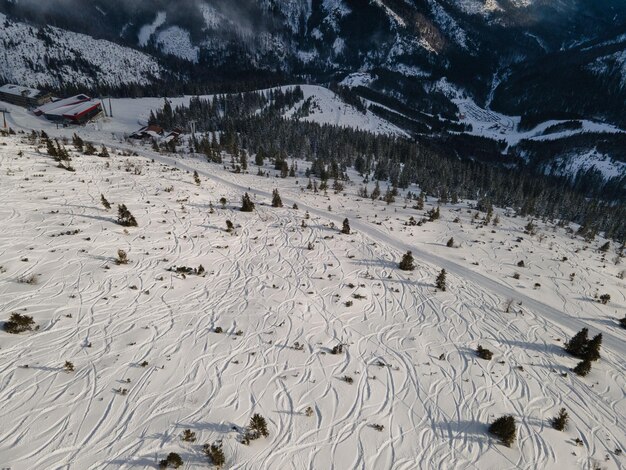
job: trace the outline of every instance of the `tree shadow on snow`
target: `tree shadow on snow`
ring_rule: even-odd
[[[537,352],[553,354],[561,356],[567,355],[566,354],[563,349],[563,345],[551,344],[535,343],[520,341],[508,340],[504,342],[511,346],[517,347],[523,349]]]
[[[488,424],[477,421],[463,420],[459,421],[453,421],[437,423],[433,423],[433,428],[439,436],[448,439],[456,439],[466,442],[487,443],[489,439],[488,430]]]
[[[241,428],[233,423],[194,422],[196,423],[180,423],[176,424],[176,428],[181,430],[190,429],[193,431],[207,431],[216,433],[221,434],[225,434],[231,432],[239,432]]]

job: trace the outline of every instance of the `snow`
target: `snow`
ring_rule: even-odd
[[[586,153],[565,155],[556,159],[555,161],[550,163],[545,169],[545,173],[565,176],[574,175],[580,171],[584,172],[593,169],[599,172],[604,179],[609,179],[619,177],[626,175],[626,163],[613,160],[608,156],[601,153],[596,149]]]
[[[312,62],[318,58],[319,54],[317,50],[305,51],[301,50],[297,51],[297,56],[300,61],[305,64]]]
[[[336,38],[332,46],[335,56],[342,54],[345,49],[346,45],[344,40],[341,38]]]
[[[598,58],[586,67],[595,74],[608,76],[614,73],[621,76],[620,83],[622,88],[626,88],[626,50],[624,50]]]
[[[304,95],[304,100],[312,99],[312,107],[310,115],[300,119],[302,120],[322,124],[330,124],[342,127],[347,127],[371,132],[379,134],[383,134],[403,136],[407,136],[406,133],[396,126],[380,118],[370,111],[368,109],[365,114],[345,103],[336,95],[331,91],[322,87],[311,85],[300,85]],[[301,106],[300,102],[285,114],[286,117],[291,117]]]
[[[437,23],[447,35],[449,37],[456,43],[464,49],[468,49],[467,36],[465,32],[458,24],[436,0],[430,0],[429,2],[431,10]]]
[[[423,216],[400,198],[391,205],[356,197],[358,183],[348,183],[344,194],[322,195],[303,190],[305,162],[299,162],[299,178],[275,179],[272,164],[265,167],[272,178],[233,173],[200,157],[156,154],[147,148],[112,139],[109,130],[46,128],[53,137],[76,132],[139,156],[73,156],[74,173],[67,172],[20,136],[0,138],[0,218],[0,312],[5,320],[12,311],[32,315],[41,329],[17,336],[0,332],[0,419],[0,461],[14,470],[48,468],[152,468],[171,451],[180,453],[188,469],[207,468],[200,445],[223,439],[228,468],[516,468],[591,468],[596,461],[608,470],[623,468],[623,459],[612,451],[626,448],[626,377],[624,363],[626,333],[615,321],[626,314],[626,285],[616,276],[623,267],[604,262],[597,249],[603,238],[588,245],[559,227],[538,222],[538,236],[522,233],[527,220],[498,210],[500,226],[478,227],[466,203],[442,206],[442,220],[419,227],[404,226],[409,216]],[[561,352],[563,341],[584,326],[604,336],[602,356],[586,379],[569,372],[577,361]],[[513,414],[519,431],[512,448],[501,447],[486,431],[488,424],[501,414]],[[245,447],[236,440],[252,413],[260,413],[267,418],[270,436]],[[116,204],[125,203],[140,225],[126,230],[115,223],[115,213],[100,206],[100,193]],[[572,419],[564,433],[552,430],[548,421],[564,406]],[[206,276],[183,276],[167,271],[168,267],[204,265]],[[414,272],[398,271],[397,260],[409,248],[418,262]],[[244,190],[258,203],[254,213],[237,211]],[[448,291],[434,291],[433,280],[442,267],[448,272]],[[494,351],[493,361],[479,360],[472,351],[480,344]],[[278,188],[286,208],[269,208],[272,188]],[[185,443],[179,436],[185,428],[197,432],[197,443]],[[353,234],[340,236],[336,227],[348,216]],[[592,301],[596,291],[612,295],[608,306]],[[114,264],[118,249],[128,251],[129,265]],[[328,350],[340,342],[346,344],[346,353],[332,356]],[[14,280],[33,273],[36,284],[20,284]],[[61,370],[65,360],[74,362],[75,373]],[[226,219],[235,223],[235,234],[225,233]],[[503,310],[508,298],[515,300],[511,313]],[[198,171],[202,184],[194,185],[192,171]],[[12,114],[11,118],[26,124],[30,118]],[[308,405],[314,410],[310,418],[302,412]],[[444,246],[452,235],[457,248]],[[353,385],[340,380],[352,376]],[[523,258],[526,268],[515,266]]]
[[[453,3],[465,13],[472,15],[476,15],[487,16],[495,12],[503,10],[496,0],[457,0]]]
[[[346,76],[340,83],[342,86],[353,87],[363,86],[366,87],[372,83],[375,78],[370,73],[360,72],[355,72],[357,73],[352,73]]]
[[[544,135],[544,131],[551,126],[567,122],[566,120],[551,120],[540,123],[532,129],[527,131],[519,131],[518,127],[521,120],[520,116],[510,116],[480,107],[464,92],[442,78],[436,85],[436,88],[446,94],[459,108],[459,119],[461,123],[471,124],[472,130],[466,133],[474,135],[505,141],[508,145],[517,145],[522,139],[539,140],[554,140],[582,133],[625,133],[625,130],[610,124],[587,120],[576,120],[581,123],[581,128],[576,130],[565,130]]]
[[[384,10],[388,17],[397,25],[401,27],[406,27],[406,24],[403,18],[396,13],[388,6],[381,0],[371,0],[371,2],[377,5]]]
[[[6,84],[0,87],[0,92],[7,94],[26,97],[31,98],[35,98],[42,93],[40,90],[22,86],[11,84]]]
[[[167,14],[164,12],[158,12],[158,13],[153,23],[142,26],[138,34],[138,44],[143,47],[145,47],[158,28],[164,24],[167,18]]]
[[[74,86],[92,86],[96,83],[114,85],[135,83],[142,84],[151,83],[152,79],[160,76],[161,68],[155,60],[147,55],[135,50],[123,47],[105,40],[98,40],[86,35],[74,33],[53,27],[46,28],[48,42],[38,36],[38,29],[24,23],[9,21],[5,15],[0,14],[0,23],[7,26],[0,28],[0,74],[6,81],[30,87],[66,85],[70,83]],[[79,59],[89,64],[89,71],[63,64],[65,62]],[[60,66],[51,70],[47,64],[51,61],[56,61]]]
[[[345,4],[343,0],[323,0],[322,3],[323,8],[328,14],[324,20],[324,24],[328,25],[333,31],[338,32],[339,30],[339,25],[337,21],[351,13],[351,9]],[[315,28],[312,32],[312,36],[317,39],[321,39],[323,35],[319,29]]]
[[[177,26],[173,26],[159,32],[156,41],[164,53],[173,55],[191,62],[197,63],[199,54],[199,47],[195,46],[192,44],[189,32]]]
[[[387,67],[388,70],[394,71],[399,73],[407,77],[427,77],[431,74],[427,72],[416,66],[410,66],[400,63],[398,63]]]

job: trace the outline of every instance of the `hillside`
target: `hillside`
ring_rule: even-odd
[[[10,20],[4,15],[0,13],[0,22],[3,26],[0,30],[0,82],[10,82],[32,87],[57,88],[67,86],[92,88],[97,86],[104,87],[118,87],[122,85],[148,85],[161,77],[162,69],[155,59],[141,52],[121,46],[105,40],[97,40],[87,35],[75,33],[54,27],[38,28],[23,23]]]
[[[0,332],[1,420],[13,424],[0,430],[0,461],[16,470],[36,468],[152,468],[171,451],[180,454],[188,469],[208,467],[201,445],[222,441],[228,468],[384,468],[413,468],[421,461],[448,468],[622,468],[626,443],[624,348],[626,332],[617,321],[626,315],[626,296],[619,247],[600,238],[589,242],[572,234],[572,227],[534,221],[533,235],[525,232],[529,220],[497,208],[487,224],[469,201],[441,205],[440,219],[417,226],[409,223],[439,205],[429,197],[423,209],[414,209],[403,191],[392,204],[358,197],[358,174],[339,193],[305,190],[307,162],[298,161],[298,176],[280,179],[269,160],[261,169],[267,176],[232,173],[228,164],[212,164],[197,156],[163,154],[100,134],[111,157],[87,156],[69,146],[73,171],[65,171],[46,152],[46,145],[27,134],[0,137],[0,213],[5,225],[0,237],[0,312],[4,321],[14,312],[32,316],[39,329],[17,335]],[[562,343],[583,327],[603,335],[601,358],[586,378],[570,371],[579,361],[563,352]],[[487,433],[488,424],[503,414],[512,414],[519,430],[511,448],[505,447]],[[267,419],[269,436],[244,445],[239,442],[253,412]],[[116,224],[118,204],[126,204],[139,226],[126,228]],[[549,421],[565,406],[571,421],[564,433],[552,429]],[[407,250],[414,251],[416,270],[400,271],[397,263]],[[249,192],[257,207],[250,213],[239,211],[242,193]],[[448,272],[445,293],[435,288],[435,280],[442,267]],[[279,189],[284,208],[270,207],[272,189]],[[494,352],[491,361],[476,357],[478,344]],[[71,135],[75,130],[50,128],[51,136]],[[185,428],[195,433],[195,443],[180,439]],[[352,229],[349,235],[338,232],[346,216]],[[611,294],[606,306],[595,300],[601,294]],[[120,249],[126,252],[129,262],[118,264]],[[101,205],[101,194],[113,205],[109,211]],[[337,344],[344,344],[341,354],[331,354]],[[65,360],[71,362],[75,371],[64,370]]]

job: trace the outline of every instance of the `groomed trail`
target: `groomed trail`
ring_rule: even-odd
[[[518,238],[526,221],[501,215],[502,226],[484,234],[471,226],[472,214],[454,207],[442,208],[442,221],[427,224],[412,235],[403,224],[411,210],[401,201],[387,207],[382,201],[359,201],[353,184],[343,194],[313,194],[303,189],[305,162],[300,162],[300,181],[235,174],[197,157],[172,157],[107,139],[112,158],[72,154],[76,172],[64,171],[23,136],[0,138],[0,211],[0,321],[14,311],[34,316],[40,330],[16,336],[0,332],[0,420],[8,425],[0,429],[0,464],[13,470],[154,468],[170,452],[180,453],[186,469],[210,468],[201,445],[223,440],[228,469],[413,469],[417,468],[480,469],[624,468],[624,458],[613,451],[626,448],[624,333],[608,317],[625,313],[620,281],[582,243],[555,231],[552,248],[528,237],[522,242],[528,264],[564,285],[551,294],[545,286],[532,291],[540,300],[487,269],[489,259],[496,263],[506,240]],[[562,341],[589,324],[604,334],[602,356],[586,379],[569,371],[577,361],[562,352]],[[555,261],[565,245],[591,272],[577,271],[576,289],[607,288],[614,298],[609,306],[577,299],[571,282],[563,283]],[[486,432],[489,423],[502,414],[514,415],[519,432],[512,448],[504,447]],[[245,446],[237,441],[253,412],[266,417],[270,435]],[[448,256],[441,255],[438,229],[457,216],[463,225],[451,225],[462,245]],[[116,224],[116,204],[127,204],[140,226],[126,229]],[[572,422],[564,433],[551,428],[549,419],[566,406]],[[398,270],[397,261],[406,250],[412,250],[418,268],[411,273]],[[448,271],[448,290],[436,292],[433,281],[442,267]],[[257,207],[251,214],[238,211],[243,192],[251,194]],[[203,265],[202,276],[176,274],[171,267]],[[495,352],[492,361],[479,360],[474,352],[479,344]],[[271,191],[278,186],[285,207],[270,208]],[[343,235],[337,230],[347,215],[353,234]],[[127,251],[130,264],[115,264],[118,249]],[[484,257],[485,265],[461,264],[460,258]],[[197,433],[193,444],[180,439],[184,428]],[[114,206],[107,212],[99,202],[102,193]],[[510,298],[516,301],[513,311],[505,313],[502,305]],[[74,362],[75,372],[62,371],[65,360]],[[336,344],[345,344],[343,354],[330,354]],[[236,226],[232,234],[225,231],[227,219]],[[140,156],[119,156],[120,151],[136,151]],[[523,271],[531,287],[536,274]],[[194,184],[193,170],[199,172],[200,185]],[[36,283],[19,282],[34,274]]]

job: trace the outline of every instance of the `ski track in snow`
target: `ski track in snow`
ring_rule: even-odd
[[[207,468],[200,445],[223,438],[229,468],[367,469],[380,468],[590,468],[593,458],[608,468],[621,468],[623,460],[611,451],[626,447],[624,333],[601,317],[602,308],[593,303],[583,309],[571,298],[594,289],[592,279],[611,284],[605,270],[587,264],[588,274],[579,273],[575,290],[566,279],[571,267],[540,260],[541,245],[526,238],[525,253],[557,287],[557,298],[537,298],[497,272],[499,265],[514,266],[518,255],[498,252],[497,242],[466,246],[458,256],[480,260],[481,268],[466,267],[460,260],[424,242],[412,241],[406,229],[391,219],[403,215],[401,202],[386,209],[383,202],[360,201],[353,195],[323,197],[300,191],[291,179],[279,180],[232,174],[199,159],[163,156],[139,147],[113,144],[148,157],[75,157],[76,174],[57,169],[51,159],[12,138],[0,138],[9,145],[0,149],[0,215],[5,222],[0,238],[0,309],[4,318],[15,311],[33,315],[41,330],[28,335],[0,335],[0,419],[7,425],[0,430],[0,462],[13,470],[39,468],[106,469],[151,468],[171,450],[180,453],[187,468]],[[577,361],[564,355],[555,338],[566,338],[588,324],[604,334],[603,356],[589,377],[559,376]],[[489,422],[506,412],[515,416],[519,433],[512,450],[501,446],[485,433]],[[255,411],[267,417],[270,436],[243,447],[235,439]],[[101,192],[113,203],[125,203],[139,221],[139,227],[125,230],[115,223],[115,210],[105,211],[99,201]],[[548,420],[566,405],[573,422],[564,434],[551,429]],[[396,262],[407,248],[413,251],[419,268],[410,274],[398,271]],[[205,266],[206,277],[180,276],[165,270],[170,266]],[[253,214],[237,212],[242,191],[249,191],[258,206]],[[447,293],[435,292],[432,281],[442,266],[449,272]],[[273,186],[279,185],[285,209],[268,207]],[[341,236],[328,222],[338,225],[348,215],[354,234]],[[481,361],[473,351],[479,343],[495,352],[492,361]],[[522,302],[518,313],[503,314],[502,304],[508,297]],[[624,289],[611,293],[616,312],[624,316]],[[188,427],[199,435],[195,444],[182,442],[179,434]],[[131,264],[118,266],[113,261],[118,249],[127,250]],[[36,286],[16,283],[18,276],[38,274]],[[563,235],[556,243],[572,257],[578,256]],[[415,228],[427,235],[445,225],[440,222]],[[348,345],[343,355],[331,355],[328,349],[340,342]],[[126,160],[141,167],[141,175],[124,171]],[[237,225],[235,236],[223,231],[227,218]],[[62,372],[65,359],[75,363],[76,373]],[[502,231],[513,231],[514,221],[504,217]],[[192,170],[201,174],[202,186],[193,185]],[[432,245],[444,244],[449,234],[443,231]],[[79,228],[77,235],[50,236]],[[585,442],[582,448],[571,444],[577,436]],[[223,196],[229,201],[224,209],[216,200]],[[303,415],[307,405],[314,409],[313,417]],[[301,228],[305,209],[312,215]],[[340,380],[347,375],[355,379],[352,385]],[[128,388],[125,397],[114,390]],[[385,425],[380,433],[371,424]],[[288,209],[296,201],[300,210]]]

